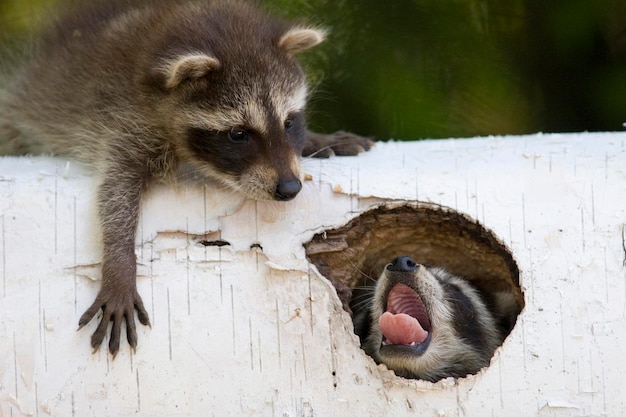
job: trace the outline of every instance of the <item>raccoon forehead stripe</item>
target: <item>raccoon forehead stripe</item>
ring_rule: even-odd
[[[249,100],[245,105],[243,109],[246,121],[246,126],[255,130],[262,133],[266,134],[268,130],[267,120],[269,116],[267,112],[262,103],[257,100]]]
[[[273,104],[278,114],[282,119],[286,119],[289,114],[293,112],[297,112],[301,111],[305,108],[307,96],[307,89],[305,84],[300,87],[294,93],[288,96],[282,96],[278,95],[272,98]]]
[[[235,109],[218,109],[220,110],[208,111],[190,112],[186,115],[189,119],[188,122],[190,126],[202,129],[221,131],[226,131],[238,126],[244,126],[246,122],[244,115],[239,111]]]
[[[265,115],[261,105],[254,101],[250,101],[239,108],[223,109],[209,111],[189,112],[188,116],[189,120],[189,125],[198,128],[219,131],[226,131],[236,127],[251,129],[263,133],[267,130],[266,126]]]
[[[261,133],[269,133],[268,121],[274,117],[278,116],[282,123],[290,113],[302,111],[305,107],[307,92],[306,86],[303,86],[295,90],[294,94],[288,95],[277,95],[271,98],[271,103],[265,103],[255,98],[251,98],[237,108],[224,108],[212,111],[208,110],[188,113],[189,120],[189,124],[194,127],[212,130],[223,131],[232,129],[234,127],[240,127],[254,130]],[[272,107],[271,109],[265,106],[268,104]]]

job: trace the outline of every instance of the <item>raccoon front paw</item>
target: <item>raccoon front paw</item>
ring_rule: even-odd
[[[137,345],[137,336],[134,315],[136,309],[139,321],[144,325],[150,326],[149,317],[145,309],[141,298],[136,290],[130,292],[130,294],[112,290],[106,290],[102,288],[93,304],[89,307],[81,317],[79,321],[79,330],[89,323],[99,310],[103,310],[99,325],[91,337],[91,345],[95,353],[99,348],[103,341],[108,328],[109,322],[112,322],[109,344],[109,352],[115,357],[119,351],[121,327],[123,319],[126,325],[126,336],[128,342],[134,353]]]
[[[348,132],[342,131],[338,131],[332,134],[322,134],[314,133],[309,131],[306,136],[304,149],[302,154],[304,156],[320,158],[327,158],[334,155],[341,156],[353,156],[371,149],[374,145],[374,141],[370,138],[361,136]]]

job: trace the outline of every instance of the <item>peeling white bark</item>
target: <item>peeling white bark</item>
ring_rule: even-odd
[[[88,341],[96,321],[77,333],[78,318],[94,299],[99,286],[100,234],[95,215],[96,178],[63,160],[47,158],[0,158],[0,416],[38,415],[73,416],[135,415],[154,416],[190,415],[339,416],[429,415],[434,416],[514,415],[571,416],[620,415],[625,413],[623,358],[626,339],[626,133],[526,136],[379,144],[374,150],[359,157],[304,161],[311,178],[298,198],[289,203],[240,201],[235,196],[208,188],[155,189],[145,202],[137,244],[139,270],[138,287],[152,320],[152,329],[139,325],[139,347],[134,356],[124,346],[114,362],[103,349],[92,356]],[[382,366],[377,366],[359,349],[349,316],[343,312],[333,287],[308,264],[302,247],[316,232],[343,224],[374,205],[399,200],[434,202],[457,210],[478,220],[509,246],[520,268],[526,305],[517,325],[488,368],[476,376],[434,384],[397,378]],[[204,246],[219,239],[229,246]]]

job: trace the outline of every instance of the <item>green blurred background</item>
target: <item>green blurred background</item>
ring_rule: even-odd
[[[345,129],[380,138],[413,139],[544,132],[596,131],[600,130],[621,131],[626,120],[626,0],[266,0],[269,8],[286,17],[297,18],[331,29],[331,35],[322,46],[302,57],[315,88],[309,107],[309,123],[314,129],[325,131]],[[52,0],[0,0],[0,29],[10,38],[19,39]]]

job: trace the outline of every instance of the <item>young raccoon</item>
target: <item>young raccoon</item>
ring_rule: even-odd
[[[128,342],[134,351],[137,344],[134,310],[142,324],[149,325],[149,318],[136,286],[135,236],[142,194],[154,181],[175,180],[178,175],[214,182],[252,198],[285,201],[293,199],[302,187],[301,155],[319,152],[316,156],[335,154],[354,155],[372,146],[368,139],[341,132],[333,135],[321,135],[306,131],[303,114],[307,95],[305,75],[293,56],[320,43],[326,34],[322,30],[293,24],[267,15],[249,3],[236,0],[108,0],[75,9],[45,32],[32,57],[0,88],[0,150],[7,154],[48,153],[73,157],[92,166],[104,176],[98,191],[98,205],[103,234],[102,286],[95,300],[79,320],[79,330],[102,309],[102,318],[91,339],[91,346],[97,351],[111,323],[109,350],[114,356],[119,350],[121,326],[125,321]]]
[[[431,268],[416,264],[410,257],[398,257],[386,266],[373,291],[368,293],[370,299],[353,301],[355,333],[360,337],[362,348],[378,363],[383,363],[399,376],[426,380],[434,382],[447,377],[464,377],[488,366],[495,350],[502,342],[507,333],[495,315],[487,307],[478,292],[465,280],[450,274],[439,268]],[[511,310],[515,309],[513,295],[507,296],[503,294],[501,302],[509,304]]]

